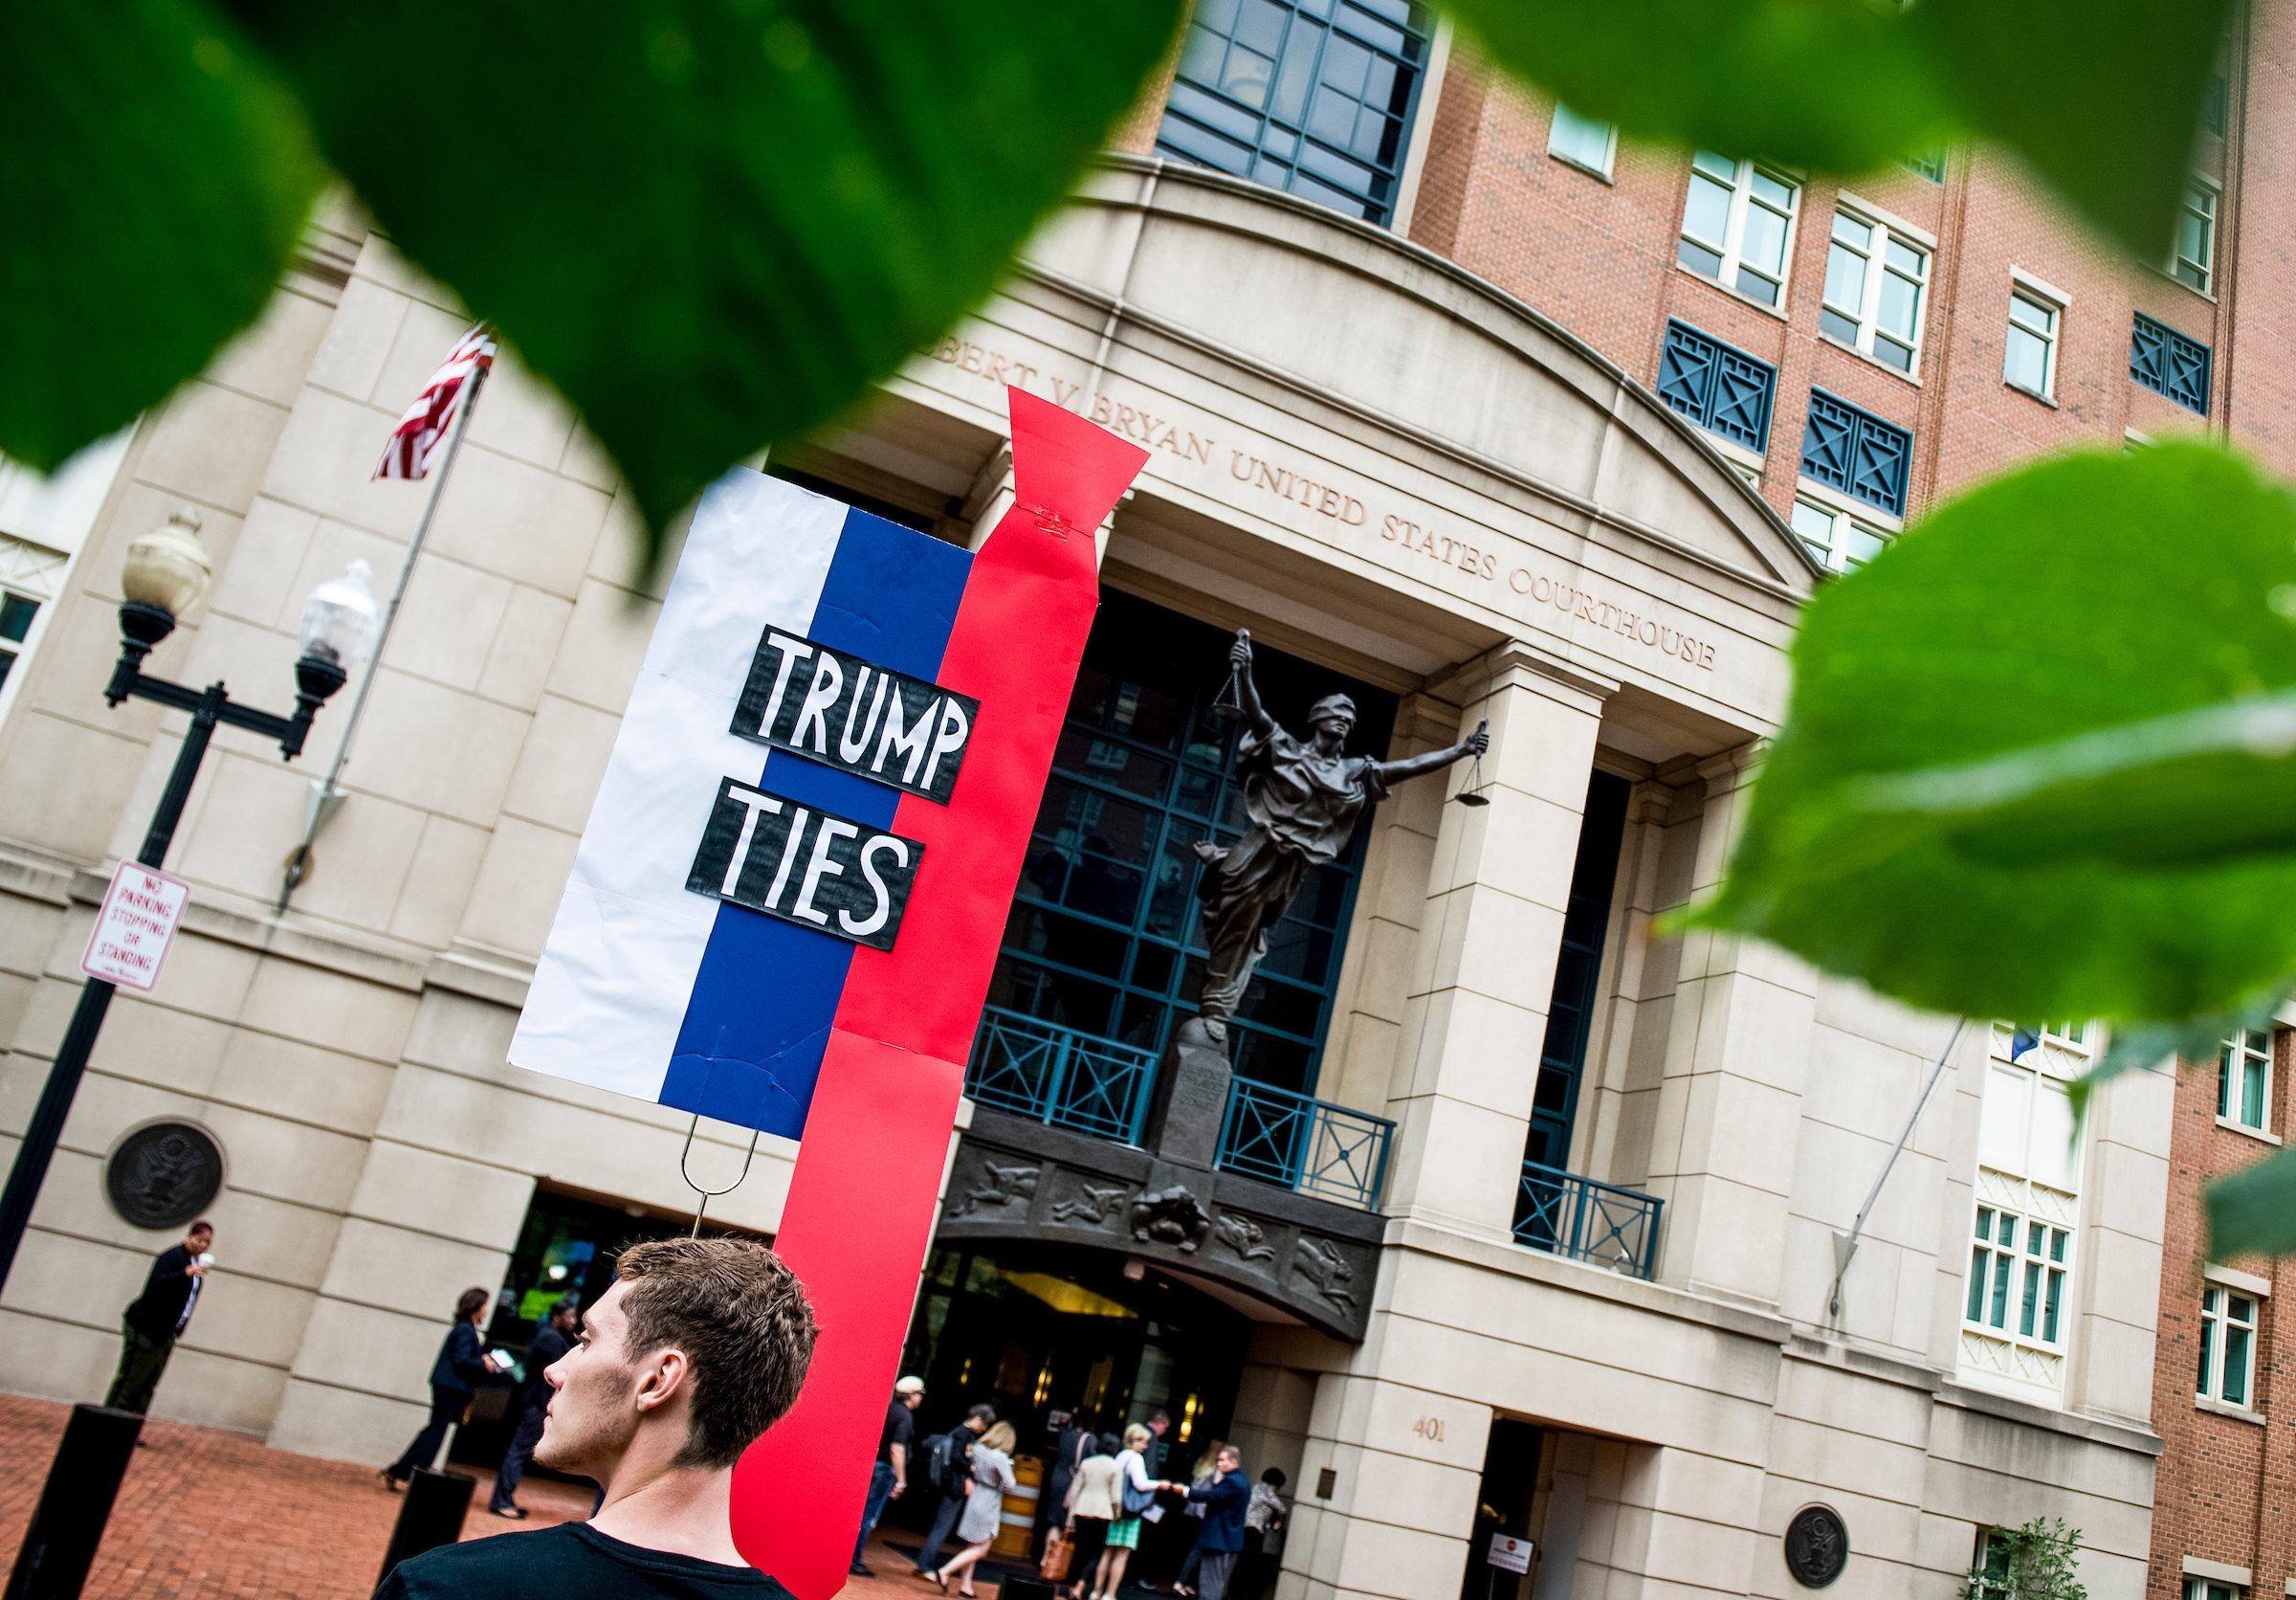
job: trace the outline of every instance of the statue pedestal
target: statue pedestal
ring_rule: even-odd
[[[1169,1162],[1203,1168],[1212,1168],[1233,1076],[1225,1047],[1210,1040],[1200,1019],[1191,1018],[1179,1026],[1159,1073],[1143,1134],[1143,1145]]]

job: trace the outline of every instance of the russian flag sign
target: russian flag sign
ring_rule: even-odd
[[[974,554],[745,469],[718,480],[699,502],[509,1052],[513,1064],[803,1142],[776,1246],[806,1283],[824,1332],[798,1409],[753,1448],[737,1472],[733,1532],[744,1554],[806,1600],[825,1600],[842,1587],[934,1212],[962,1077],[1010,900],[1098,598],[1094,532],[1146,461],[1148,453],[1048,402],[1009,389],[1016,503]]]

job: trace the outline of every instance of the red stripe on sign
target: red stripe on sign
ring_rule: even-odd
[[[826,1600],[843,1587],[938,1198],[966,1060],[1063,719],[1097,606],[1096,532],[1149,455],[1060,407],[1009,389],[1017,501],[976,555],[937,680],[981,701],[961,772],[947,807],[905,794],[892,829],[927,846],[894,951],[855,951],[808,1120],[776,1246],[807,1287],[823,1328],[806,1392],[793,1413],[748,1451],[735,1478],[732,1531],[745,1557],[805,1600]]]

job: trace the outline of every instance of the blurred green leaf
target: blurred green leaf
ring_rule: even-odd
[[[0,60],[11,62],[0,108],[0,208],[10,218],[0,319],[0,452],[46,471],[159,401],[257,316],[274,291],[324,175],[296,104],[240,33],[194,0],[132,0],[116,8],[28,0],[0,9]]]
[[[2131,456],[2080,456],[2029,467],[1952,502],[1809,607],[1793,651],[1798,679],[1788,717],[1753,795],[1747,826],[1721,893],[1690,920],[1760,935],[1919,1006],[1980,1015],[2164,1018],[2245,1009],[2296,970],[2296,737],[2148,739],[2140,734],[2234,706],[2233,722],[2296,685],[2296,501],[2237,458],[2202,445],[2166,445]],[[2110,759],[2071,759],[2086,736]]]
[[[1841,173],[1861,172],[1970,134],[2009,144],[2079,209],[2148,261],[2163,258],[2196,144],[2200,108],[2226,14],[2226,0],[2170,6],[2140,0],[1922,0],[1901,11],[1852,0],[1451,0],[1451,10],[1498,62],[1551,90],[1582,114],[1616,122],[1627,134]]]
[[[1105,6],[1060,0],[464,0],[400,7],[384,27],[370,11],[275,0],[238,0],[238,10],[305,96],[323,147],[408,255],[499,326],[532,367],[565,393],[619,464],[653,534],[733,459],[828,420],[987,295],[1037,220],[1065,196],[1177,30],[1179,0]]]
[[[2279,1255],[2296,1252],[2296,1150],[2286,1150],[2209,1186],[2204,1192],[2210,1226],[2209,1259],[2221,1262],[2248,1254]]]
[[[2112,1029],[2105,1056],[2087,1072],[2066,1085],[2076,1118],[2084,1117],[2092,1097],[2105,1083],[2130,1070],[2151,1068],[2172,1056],[2196,1063],[2217,1060],[2222,1041],[2244,1030],[2268,1026],[2280,1001],[2296,984],[2295,980],[2277,984],[2245,1006],[2175,1022],[2126,1023]]]

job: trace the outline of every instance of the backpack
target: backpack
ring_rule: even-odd
[[[943,1496],[961,1500],[970,1494],[974,1478],[966,1456],[974,1439],[970,1431],[961,1427],[935,1438],[929,1464],[934,1473],[933,1480]]]
[[[934,1434],[926,1447],[924,1465],[924,1479],[938,1489],[946,1492],[954,1452],[954,1442],[948,1433]]]

